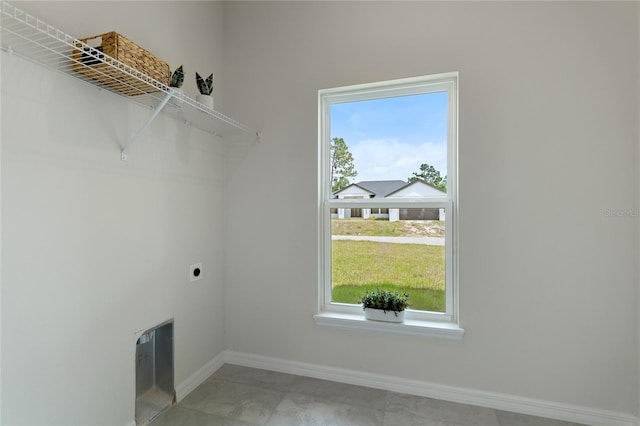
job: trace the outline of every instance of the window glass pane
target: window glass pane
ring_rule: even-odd
[[[373,195],[367,187],[360,197],[383,198],[390,196],[438,196],[446,193],[447,170],[448,92],[431,93],[352,102],[336,103],[330,105],[330,135],[331,143],[330,178],[333,193],[360,182],[380,182]],[[425,188],[412,188],[412,193],[394,193],[401,185],[421,179],[440,191],[429,191]]]
[[[437,208],[388,208],[388,218],[371,218],[371,211],[376,209],[357,208],[359,209],[337,209],[339,213],[332,215],[331,224],[332,232],[331,253],[332,302],[358,304],[361,296],[366,292],[378,288],[409,293],[410,309],[437,312],[446,312],[445,297],[446,274],[445,263],[445,210]],[[338,214],[349,217],[345,219],[338,218]]]

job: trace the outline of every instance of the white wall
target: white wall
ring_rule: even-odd
[[[225,69],[230,97],[225,110],[263,129],[264,143],[252,149],[230,176],[227,192],[229,218],[227,232],[226,328],[228,349],[272,357],[410,378],[430,382],[634,414],[638,403],[636,349],[637,217],[607,217],[606,209],[629,209],[638,207],[637,167],[638,163],[638,3],[601,2],[544,3],[326,2],[230,2],[225,5]],[[337,330],[315,326],[312,318],[317,306],[317,93],[318,89],[450,71],[460,71],[460,319],[466,333],[462,342]],[[280,215],[293,202],[296,215]],[[287,194],[307,194],[293,200]]]
[[[606,215],[606,211],[637,208],[639,35],[638,3],[230,2],[108,2],[26,2],[17,4],[77,37],[117,30],[175,66],[183,62],[187,68],[186,93],[194,96],[193,71],[216,73],[216,106],[231,116],[264,130],[264,144],[230,152],[224,142],[168,119],[156,121],[123,164],[118,150],[146,118],[149,112],[2,53],[1,85],[2,305],[2,424],[125,424],[133,420],[134,331],[174,316],[176,320],[176,383],[182,382],[224,349],[628,413],[638,410],[637,317],[638,218]],[[311,319],[317,305],[316,197],[317,153],[317,89],[457,70],[460,74],[460,320],[467,333],[462,343],[386,335],[382,352],[371,355],[381,336],[316,327]],[[204,262],[206,277],[195,286],[187,284],[186,267],[196,260]],[[294,215],[277,214],[291,205],[290,193],[308,194],[295,200]],[[398,362],[387,361],[391,347],[401,347]],[[281,300],[298,301],[287,311],[278,307]]]
[[[146,120],[150,112],[111,94],[2,53],[2,164],[2,424],[123,425],[133,422],[135,393],[135,330],[150,327],[169,318],[175,318],[175,382],[179,385],[224,349],[223,322],[223,201],[225,161],[221,139],[160,116],[140,139],[126,162],[120,161],[120,149]],[[175,66],[184,62],[188,74],[184,89],[189,94],[196,94],[193,72],[221,71],[222,5],[218,3],[108,2],[26,3],[17,5],[78,37],[117,30]],[[204,278],[195,285],[188,282],[188,266],[202,261]]]
[[[638,256],[636,264],[637,284],[636,296],[637,304],[636,311],[637,325],[636,334],[637,348],[636,359],[638,364],[637,367],[637,386],[638,392],[637,411],[637,415],[640,419],[640,225],[637,229],[638,234],[637,244]],[[637,141],[640,146],[640,84],[636,86],[637,92],[637,97],[636,102],[638,106],[638,115],[636,119],[637,127]],[[638,68],[640,69],[640,30],[637,33]],[[640,8],[637,8],[637,19],[640,23]],[[638,149],[637,156],[638,165],[640,163],[640,149]],[[640,179],[637,167],[636,169],[635,181],[636,180]]]

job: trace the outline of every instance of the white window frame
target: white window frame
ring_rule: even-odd
[[[334,326],[350,329],[366,329],[442,337],[459,340],[465,332],[459,327],[458,318],[457,222],[458,214],[457,182],[458,98],[458,72],[319,90],[318,95],[319,144],[318,209],[319,234],[318,295],[318,313],[314,317],[317,324]],[[444,313],[410,310],[405,311],[405,324],[388,324],[365,320],[361,305],[331,302],[331,215],[329,211],[333,208],[445,208],[445,230],[446,282],[445,286],[446,308]],[[331,136],[330,109],[333,104],[439,92],[448,92],[447,173],[447,192],[440,197],[421,198],[363,199],[333,199],[329,179],[330,142]]]

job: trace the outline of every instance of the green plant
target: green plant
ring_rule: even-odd
[[[409,306],[407,293],[402,293],[395,291],[376,289],[377,290],[367,292],[363,295],[360,301],[363,305],[363,310],[367,308],[376,309],[380,309],[385,311],[393,311],[397,317],[397,312],[403,311]]]
[[[184,72],[183,65],[181,65],[175,69],[171,75],[170,82],[170,87],[179,88],[181,87],[184,81]]]
[[[207,80],[203,79],[196,71],[196,82],[199,90],[202,95],[211,95],[211,94],[213,90],[213,84],[214,76],[215,75],[211,74],[205,79]]]

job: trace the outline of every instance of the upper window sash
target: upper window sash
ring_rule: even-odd
[[[453,202],[457,197],[457,137],[457,101],[457,86],[458,72],[453,72],[423,77],[407,78],[394,81],[361,84],[352,86],[319,90],[318,126],[319,130],[319,140],[323,141],[319,146],[319,155],[324,166],[319,168],[319,192],[322,200],[332,200],[331,183],[329,179],[330,137],[330,109],[332,104],[377,99],[407,95],[425,94],[445,91],[449,93],[448,102],[448,131],[447,156],[448,160],[447,171],[447,193],[442,196]]]

